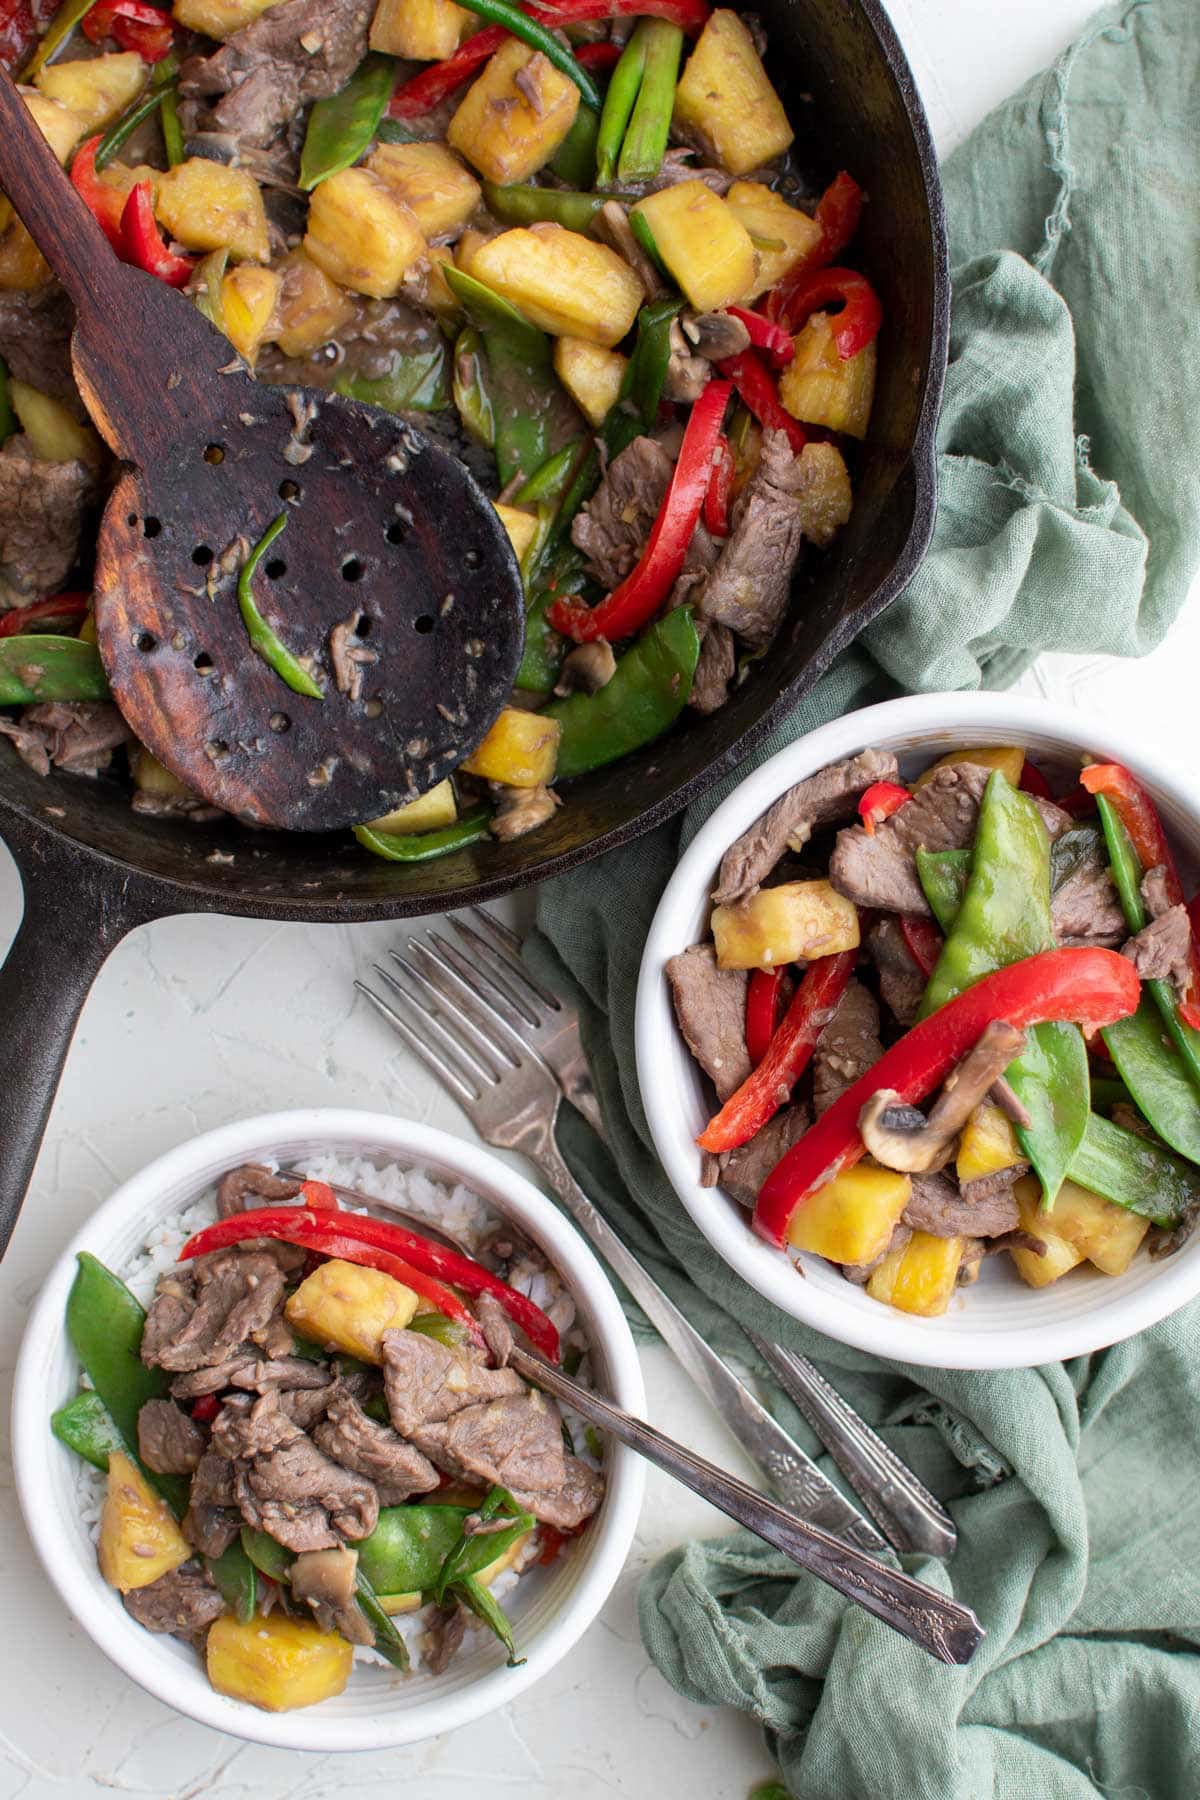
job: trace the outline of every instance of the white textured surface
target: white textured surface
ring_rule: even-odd
[[[456,1735],[386,1755],[315,1757],[251,1747],[182,1720],[132,1687],[86,1641],[38,1574],[15,1505],[10,1468],[0,1462],[0,1568],[5,1632],[0,1689],[0,1800],[93,1800],[113,1792],[187,1800],[324,1800],[407,1789],[421,1799],[605,1800],[605,1796],[739,1800],[770,1768],[755,1728],[730,1711],[696,1708],[676,1696],[648,1663],[637,1633],[634,1596],[642,1569],[668,1547],[720,1523],[709,1510],[651,1471],[636,1555],[597,1625],[560,1669],[508,1709]],[[256,1112],[310,1103],[388,1108],[465,1132],[465,1122],[364,1008],[351,1006],[350,978],[399,936],[397,927],[310,928],[201,917],[163,921],[138,933],[115,952],[87,1004],[54,1111],[26,1213],[0,1275],[1,1448],[7,1453],[7,1378],[28,1306],[50,1261],[89,1210],[131,1171],[196,1130]],[[994,102],[1063,47],[1094,7],[1084,0],[890,0],[892,15],[915,67],[940,149],[951,149]],[[1141,664],[1052,657],[1022,685],[1131,722],[1188,767],[1199,770],[1192,711],[1200,616],[1195,600],[1167,648]],[[652,1418],[706,1453],[738,1459],[662,1351],[644,1356]],[[6,947],[20,915],[19,889],[6,855],[0,864],[0,949]]]

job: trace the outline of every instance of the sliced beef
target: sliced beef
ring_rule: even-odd
[[[429,1492],[439,1485],[438,1471],[423,1455],[390,1428],[369,1418],[353,1396],[340,1385],[328,1401],[326,1416],[313,1432],[314,1443],[335,1462],[368,1477],[376,1485],[380,1506],[399,1506],[413,1494]]]
[[[665,968],[678,1025],[692,1055],[709,1076],[722,1103],[732,1095],[751,1072],[745,1036],[746,971],[719,969],[712,943],[694,945],[668,961]]]
[[[487,1345],[496,1366],[502,1368],[507,1365],[514,1346],[514,1334],[508,1317],[493,1294],[485,1290],[476,1299],[476,1313]]]
[[[196,1424],[173,1400],[151,1399],[144,1403],[137,1416],[139,1458],[152,1471],[161,1474],[192,1474],[197,1468],[206,1449],[205,1436]]]
[[[523,1392],[461,1410],[443,1422],[424,1426],[414,1436],[419,1448],[455,1478],[505,1487],[522,1508],[561,1530],[573,1530],[595,1511],[603,1494],[603,1481],[588,1466],[564,1452],[559,1415],[540,1392]]]
[[[736,645],[733,633],[725,626],[712,621],[704,633],[688,704],[691,709],[703,715],[711,714],[724,705],[729,698],[729,686],[736,674]]]
[[[807,1108],[798,1104],[786,1107],[775,1115],[744,1145],[713,1157],[705,1170],[704,1185],[719,1185],[737,1202],[748,1209],[753,1209],[762,1184],[788,1149],[804,1134],[810,1121]]]
[[[1082,860],[1053,893],[1051,907],[1052,927],[1058,945],[1076,946],[1117,947],[1121,942],[1127,928],[1118,896],[1110,874],[1097,854]]]
[[[240,1351],[222,1362],[177,1376],[170,1382],[170,1392],[177,1400],[188,1400],[219,1392],[234,1385],[245,1387],[253,1385],[252,1374],[260,1359],[252,1353]],[[158,1299],[163,1298],[163,1284],[160,1280]]]
[[[1011,1182],[972,1202],[960,1193],[956,1182],[945,1172],[913,1175],[911,1197],[902,1215],[903,1222],[911,1229],[942,1237],[962,1236],[980,1238],[994,1237],[1019,1228],[1019,1217]]]
[[[522,1382],[511,1369],[490,1369],[476,1356],[449,1348],[418,1332],[387,1331],[383,1335],[384,1381],[389,1412],[397,1431],[410,1439],[423,1424],[446,1420],[457,1411],[482,1401],[523,1392]]]
[[[845,1278],[855,1285],[865,1286],[871,1275],[889,1254],[906,1246],[912,1237],[912,1231],[908,1225],[901,1222],[895,1226],[890,1240],[885,1249],[869,1262],[862,1264],[851,1264],[839,1265]]]
[[[367,36],[377,0],[285,0],[233,35],[213,55],[189,57],[181,69],[179,90],[184,102],[184,130],[229,133],[240,145],[265,146],[308,102],[327,97],[343,87],[367,54]]]
[[[1141,893],[1151,919],[1157,919],[1169,910],[1172,904],[1168,887],[1166,868],[1162,865],[1157,865],[1146,871],[1141,883]]]
[[[373,1530],[378,1518],[378,1497],[373,1484],[359,1473],[347,1470],[327,1457],[282,1410],[278,1393],[271,1389],[248,1410],[228,1401],[213,1424],[212,1445],[233,1462],[235,1494],[244,1521],[297,1552],[336,1547],[342,1538],[361,1539]]]
[[[261,1394],[272,1388],[282,1392],[325,1389],[331,1385],[333,1376],[325,1364],[294,1356],[280,1358],[253,1358],[234,1364],[229,1386]]]
[[[82,461],[50,462],[35,456],[27,438],[21,435],[10,437],[0,450],[0,609],[23,607],[61,590],[78,559],[82,532],[95,506],[98,492],[95,476]]]
[[[335,1385],[331,1383],[319,1389],[304,1389],[282,1390],[280,1394],[280,1406],[285,1415],[302,1430],[312,1435],[315,1427],[324,1419]]]
[[[190,1371],[223,1362],[249,1337],[265,1328],[284,1298],[284,1275],[274,1258],[266,1253],[238,1248],[196,1261],[191,1270],[171,1270],[161,1281],[144,1329],[141,1354],[145,1363],[175,1371]]]
[[[47,775],[52,766],[77,774],[94,775],[110,765],[113,750],[130,741],[132,735],[117,707],[106,702],[49,702],[26,708],[13,720],[0,714],[0,734],[9,737],[22,760],[39,775]]]
[[[873,995],[855,979],[851,978],[833,1015],[819,1037],[813,1055],[813,1086],[814,1106],[818,1116],[825,1111],[883,1055],[883,1048],[879,1035],[879,1010]]]
[[[438,1676],[450,1665],[465,1639],[469,1616],[465,1607],[459,1604],[451,1608],[439,1608],[424,1635],[423,1642],[424,1660],[431,1673]]]
[[[991,1202],[999,1197],[1011,1196],[1016,1180],[1028,1173],[1031,1165],[1026,1161],[1020,1161],[1000,1170],[966,1181],[959,1181],[960,1194],[965,1203],[975,1206]]]
[[[1191,926],[1187,911],[1182,904],[1177,904],[1150,921],[1145,927],[1122,946],[1121,954],[1131,961],[1142,980],[1162,980],[1170,982],[1181,996],[1186,990],[1190,980]]]
[[[718,904],[732,904],[753,894],[788,850],[800,851],[818,828],[852,816],[861,793],[874,782],[898,779],[897,761],[892,753],[868,749],[851,759],[828,766],[789,789],[725,853],[713,899]]]
[[[898,920],[890,915],[882,915],[867,934],[866,947],[879,975],[880,990],[885,1005],[899,1024],[906,1029],[915,1023],[927,984],[925,975],[909,950]]]
[[[374,1633],[357,1601],[356,1588],[358,1552],[344,1547],[305,1552],[297,1557],[289,1571],[289,1584],[293,1598],[312,1609],[318,1627],[324,1631],[337,1631],[350,1642],[366,1646],[374,1643]]]
[[[69,343],[74,325],[74,309],[63,287],[50,281],[37,289],[0,291],[0,354],[12,376],[62,401],[80,418],[85,417],[73,376]]]
[[[295,1199],[299,1194],[303,1185],[302,1181],[276,1174],[260,1164],[246,1164],[227,1172],[218,1183],[216,1200],[218,1217],[226,1218],[245,1210],[283,1203]],[[305,1256],[301,1250],[300,1261]],[[293,1246],[280,1246],[289,1249]]]
[[[126,1610],[150,1632],[167,1633],[189,1639],[199,1637],[225,1610],[225,1602],[205,1571],[193,1563],[185,1563],[146,1586],[131,1591],[122,1597]]]
[[[238,1533],[242,1520],[237,1509],[233,1466],[226,1457],[210,1447],[204,1454],[192,1479],[188,1508],[180,1526],[187,1541],[203,1555],[214,1558],[223,1554]]]
[[[611,463],[593,497],[578,513],[571,527],[572,542],[586,556],[589,572],[607,590],[612,590],[630,573],[642,552],[672,476],[674,464],[658,442],[648,436],[637,437]]]

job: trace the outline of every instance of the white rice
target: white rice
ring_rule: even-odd
[[[473,1254],[505,1221],[462,1182],[450,1188],[419,1169],[326,1153],[310,1158],[305,1166],[308,1176],[400,1207],[436,1225]],[[159,1221],[149,1232],[143,1249],[116,1272],[145,1307],[149,1307],[159,1276],[177,1263],[184,1242],[215,1219],[215,1187],[209,1194]],[[545,1311],[559,1331],[565,1353],[577,1352],[579,1359],[574,1378],[590,1387],[590,1360],[581,1331],[575,1328],[576,1308],[572,1295],[556,1271],[515,1268],[511,1284]],[[105,1486],[105,1474],[80,1458],[77,1479],[77,1502],[81,1519],[97,1541]],[[406,1644],[414,1671],[424,1666],[430,1646],[426,1637],[438,1609],[431,1605],[413,1613],[394,1616],[393,1623]],[[518,1586],[525,1571],[536,1564],[542,1549],[539,1530],[533,1531],[514,1564],[490,1583],[490,1593],[502,1605]],[[559,1406],[576,1455],[599,1470],[598,1442],[583,1417]],[[471,1619],[467,1638],[487,1634],[487,1627]],[[380,1662],[374,1651],[356,1648],[356,1654],[374,1663]],[[345,1210],[367,1212],[368,1205],[356,1208],[341,1196],[339,1202]]]

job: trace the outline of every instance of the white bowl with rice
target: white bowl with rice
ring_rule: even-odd
[[[415,1665],[403,1676],[370,1653],[360,1655],[344,1693],[305,1710],[272,1714],[224,1696],[210,1687],[202,1660],[186,1642],[144,1630],[99,1574],[94,1543],[104,1479],[50,1434],[49,1418],[78,1388],[79,1368],[64,1323],[78,1252],[89,1251],[122,1277],[145,1304],[187,1236],[214,1217],[214,1184],[225,1171],[248,1161],[293,1165],[430,1218],[471,1246],[500,1221],[510,1221],[541,1250],[560,1279],[532,1273],[527,1290],[563,1331],[581,1333],[588,1347],[588,1381],[629,1411],[644,1412],[644,1389],[633,1339],[613,1290],[592,1252],[549,1200],[489,1152],[430,1127],[367,1112],[324,1108],[283,1113],[236,1122],[180,1146],[129,1179],[92,1217],[61,1255],[44,1286],[25,1332],[14,1381],[13,1456],[20,1505],[43,1567],[69,1610],[108,1657],[156,1697],[202,1723],[269,1746],[327,1752],[390,1748],[454,1729],[513,1699],[563,1658],[594,1618],[615,1583],[631,1547],[644,1487],[644,1466],[632,1453],[612,1443],[604,1449],[605,1498],[586,1531],[549,1566],[502,1573],[492,1590],[512,1619],[523,1663],[509,1669],[495,1637],[475,1632],[440,1675],[421,1666],[421,1617],[400,1618]]]

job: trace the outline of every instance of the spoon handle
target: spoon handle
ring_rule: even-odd
[[[950,1598],[809,1524],[788,1508],[767,1497],[566,1376],[542,1358],[514,1348],[509,1364],[525,1379],[569,1404],[573,1409],[658,1466],[752,1532],[945,1664],[967,1664],[985,1634],[975,1614]]]

